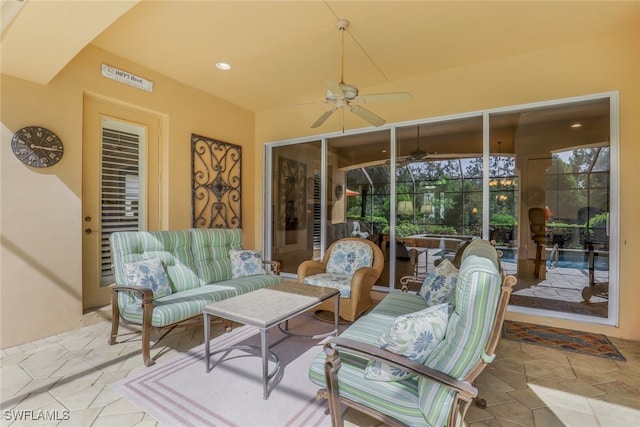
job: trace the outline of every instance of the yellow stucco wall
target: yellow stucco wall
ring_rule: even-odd
[[[1,116],[2,122],[0,155],[1,199],[0,318],[1,344],[4,348],[80,327],[93,318],[83,316],[82,299],[82,163],[83,95],[89,93],[153,112],[163,117],[164,172],[161,180],[166,203],[162,208],[162,228],[182,229],[191,227],[191,158],[190,135],[194,133],[243,146],[243,196],[247,202],[255,198],[255,187],[254,114],[237,106],[179,83],[149,70],[140,65],[123,60],[99,49],[87,47],[46,87],[4,75],[1,81]],[[17,160],[11,152],[10,141],[15,131],[27,125],[44,126],[54,131],[63,141],[65,151],[62,160],[55,166],[40,170],[29,168]],[[154,81],[154,92],[150,93],[102,77],[99,70],[102,62]],[[253,248],[256,222],[254,210],[246,207],[243,212],[244,245]]]
[[[638,167],[640,159],[640,53],[640,29],[565,46],[533,52],[422,76],[394,84],[372,89],[371,92],[410,91],[414,100],[407,104],[376,104],[372,109],[389,123],[497,108],[619,90],[620,122],[620,180],[621,184],[620,205],[620,290],[619,327],[614,327],[574,322],[551,318],[510,313],[508,318],[516,320],[590,331],[630,339],[640,339],[640,317],[637,305],[640,300],[640,288],[637,277],[637,265],[640,258],[640,227],[637,213],[640,208],[640,200],[635,193],[640,182]],[[302,107],[285,112],[281,109],[262,112],[256,115],[256,148],[268,142],[327,132],[338,132],[342,126],[342,117],[333,117],[320,129],[309,129],[310,124],[325,110],[326,106],[314,107]],[[363,127],[363,122],[346,113],[344,125],[348,129]],[[262,170],[256,174],[256,186],[262,185]],[[255,202],[257,206],[262,206],[262,199],[258,192]],[[257,215],[256,229],[261,229],[261,217]]]

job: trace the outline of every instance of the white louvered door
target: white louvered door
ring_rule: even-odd
[[[83,151],[83,296],[84,311],[110,304],[108,286],[114,282],[108,236],[117,231],[132,231],[158,228],[158,203],[159,195],[157,142],[149,145],[149,141],[158,141],[159,118],[141,114],[90,99],[85,99],[85,112]]]

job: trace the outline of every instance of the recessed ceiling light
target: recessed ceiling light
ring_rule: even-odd
[[[578,122],[577,122],[570,124],[570,127],[575,129],[580,128],[582,127],[582,123]]]
[[[217,63],[216,64],[216,68],[221,69],[219,70],[227,71],[231,69],[231,65],[225,62],[219,62]]]

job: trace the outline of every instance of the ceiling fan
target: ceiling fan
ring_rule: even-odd
[[[416,149],[408,154],[410,155],[403,158],[397,163],[397,167],[403,167],[408,165],[412,163],[426,160],[432,156],[428,153],[420,148],[420,126],[417,126]]]
[[[316,128],[322,125],[333,113],[339,109],[348,109],[353,113],[374,126],[382,126],[386,121],[360,104],[380,102],[402,102],[411,100],[411,95],[406,92],[373,94],[360,97],[358,87],[344,82],[344,33],[349,25],[349,21],[342,19],[337,21],[336,26],[340,31],[341,36],[340,47],[340,82],[328,81],[324,81],[327,88],[325,96],[326,103],[334,103],[333,107],[322,114],[311,126],[311,128]]]

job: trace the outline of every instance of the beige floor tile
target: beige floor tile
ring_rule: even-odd
[[[509,402],[517,400],[508,393],[502,391],[496,390],[486,386],[482,385],[478,385],[479,392],[478,397],[485,400],[488,406],[492,406]]]
[[[550,407],[550,410],[559,418],[562,423],[568,427],[600,427],[599,423],[594,415],[590,413],[586,413],[561,406],[556,407]]]
[[[504,392],[513,391],[514,389],[513,387],[499,378],[492,373],[495,371],[485,371],[477,378],[476,383],[479,385],[483,385],[490,388]]]
[[[158,421],[146,413],[145,415],[140,423],[136,424],[135,427],[160,427],[160,425]]]
[[[574,354],[569,352],[550,348],[546,347],[542,347],[545,351],[533,353],[532,356],[534,358],[540,363],[552,363],[556,365],[566,367],[570,367],[569,356]]]
[[[616,362],[616,361],[604,358],[572,353],[568,355],[568,359],[572,367],[583,368],[598,372],[605,373],[616,371],[620,369]]]
[[[615,379],[618,372],[617,371],[612,373],[594,371],[588,368],[582,368],[576,367],[573,369],[577,379],[578,379],[585,383],[593,385],[605,383],[613,381]]]
[[[45,359],[40,361],[30,358],[20,364],[20,366],[30,377],[35,378],[47,378],[51,376],[67,362],[59,359]]]
[[[634,424],[621,423],[621,422],[617,420],[600,417],[599,416],[598,421],[601,427],[638,427],[638,423]]]
[[[575,379],[576,375],[568,362],[564,363],[558,363],[546,359],[544,360],[529,361],[524,363],[527,380],[534,378],[543,378],[557,381],[564,380]]]
[[[34,379],[26,373],[20,366],[15,365],[3,366],[2,367],[2,375],[0,383],[0,391],[3,401],[9,396],[13,396],[29,384]]]
[[[604,391],[596,387],[584,382],[579,379],[575,379],[562,382],[562,389],[573,394],[586,397],[595,397],[604,394]]]
[[[533,414],[534,424],[537,427],[562,427],[566,425],[547,407],[544,407],[533,410]]]
[[[529,426],[533,427],[533,415],[530,409],[521,403],[519,402],[509,402],[504,404],[488,407],[487,406],[487,411],[494,415],[497,420],[502,421],[506,421],[523,426]]]
[[[527,389],[527,378],[525,374],[524,370],[515,371],[509,370],[499,369],[495,369],[492,374],[507,384],[514,390]]]
[[[625,396],[618,395],[614,394],[604,394],[590,399],[594,400],[598,400],[603,402],[607,402],[637,411],[640,411],[640,402],[634,399],[630,399]]]
[[[529,388],[518,390],[507,393],[511,398],[518,401],[530,409],[536,409],[543,408],[546,404]]]
[[[557,406],[567,407],[567,408],[585,413],[591,413],[591,407],[588,398],[563,391],[547,388],[532,384],[529,385],[533,391],[548,407],[553,408]]]
[[[595,399],[589,399],[593,412],[596,416],[616,420],[622,423],[640,425],[640,410],[628,407],[623,404],[604,401],[599,398]]]
[[[97,395],[96,397],[90,405],[90,407],[104,407],[122,398],[120,395],[107,386],[104,386]]]
[[[634,400],[638,402],[638,405],[640,405],[640,390],[637,389],[623,382],[619,381],[610,381],[612,382],[602,383],[594,386],[599,389],[608,394],[622,396],[626,398]]]
[[[101,416],[109,416],[114,415],[135,413],[140,412],[140,408],[126,399],[121,397],[121,398],[108,405],[104,407],[101,413]]]
[[[89,408],[87,409],[83,409],[71,410],[69,414],[69,420],[64,423],[59,427],[82,427],[91,426],[92,424],[97,418],[102,410],[102,408]]]
[[[89,408],[103,389],[109,386],[103,385],[96,385],[90,381],[84,381],[82,382],[74,382],[69,384],[68,387],[60,388],[55,387],[48,392],[61,402],[68,408],[74,410],[80,410]]]
[[[92,425],[92,427],[103,427],[126,426],[132,426],[136,425],[142,421],[145,415],[144,412],[136,412],[138,413],[121,414],[105,416],[99,416],[96,420]]]
[[[465,416],[465,421],[469,423],[474,423],[491,419],[495,418],[494,415],[485,409],[478,408],[477,406],[472,404],[469,408]]]

